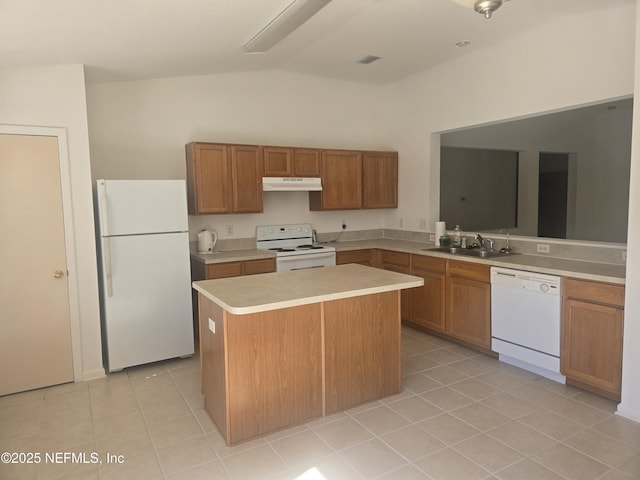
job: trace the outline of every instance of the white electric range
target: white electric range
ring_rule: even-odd
[[[271,251],[276,253],[276,272],[331,266],[336,265],[336,257],[335,248],[324,245],[313,243],[313,230],[311,224],[287,224],[281,225],[257,226],[256,231],[256,248]]]

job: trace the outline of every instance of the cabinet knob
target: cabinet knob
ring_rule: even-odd
[[[60,279],[64,277],[64,272],[61,270],[55,270],[53,274],[53,277],[56,279]]]

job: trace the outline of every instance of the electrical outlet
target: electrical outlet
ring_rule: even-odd
[[[429,234],[429,240],[430,242],[434,242],[435,240],[435,234]]]
[[[215,330],[215,321],[210,318],[208,318],[208,323],[210,331],[214,334],[216,333]]]
[[[234,233],[234,226],[231,224],[226,226],[227,236],[229,237],[233,237]]]
[[[424,230],[428,229],[427,228],[427,223],[426,219],[420,219],[419,222],[419,229]]]
[[[549,244],[537,244],[537,252],[540,253],[550,253],[550,248]]]
[[[342,225],[342,230],[346,230],[347,226],[346,222],[343,218],[342,222],[341,227]]]

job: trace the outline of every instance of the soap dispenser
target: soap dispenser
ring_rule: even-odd
[[[452,246],[456,248],[460,248],[462,244],[462,238],[461,231],[459,225],[456,225],[454,231],[453,240],[453,244]]]

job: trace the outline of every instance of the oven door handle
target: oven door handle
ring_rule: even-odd
[[[312,260],[326,258],[330,258],[335,256],[335,252],[326,252],[322,253],[315,253],[311,254],[301,255],[282,256],[276,257],[276,262],[284,262],[302,260]]]

